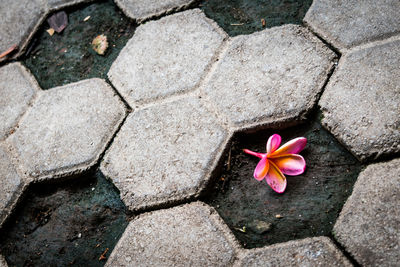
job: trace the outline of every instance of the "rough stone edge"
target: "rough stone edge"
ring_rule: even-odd
[[[14,163],[13,158],[13,156],[9,151],[6,144],[4,142],[0,142],[0,145],[2,145],[9,157],[10,162],[13,166],[16,172],[19,176],[21,180],[21,182],[16,191],[14,192],[12,197],[10,201],[4,210],[7,211],[7,212],[0,216],[0,231],[2,228],[7,222],[10,218],[18,204],[20,203],[30,184],[31,180],[30,178],[24,175]],[[1,254],[0,256],[0,267],[1,267]]]
[[[137,18],[135,14],[131,13],[130,10],[126,9],[123,5],[120,0],[114,0],[114,2],[123,13],[129,18],[133,20],[138,24],[141,24],[147,21],[152,19],[156,19],[166,15],[170,15],[170,14],[186,10],[193,6],[197,4],[200,0],[191,0],[189,3],[170,8],[165,10],[151,13],[146,15],[139,18]]]
[[[216,49],[212,57],[211,57],[199,79],[196,83],[192,88],[187,88],[178,92],[172,92],[162,96],[154,97],[147,99],[138,101],[134,101],[131,103],[127,102],[128,104],[136,109],[140,109],[147,106],[158,103],[162,103],[167,99],[172,99],[175,97],[185,96],[190,94],[198,90],[205,84],[207,80],[210,75],[214,70],[216,65],[221,58],[221,54],[223,54],[225,50],[230,39],[229,35],[214,21],[206,16],[200,9],[194,9],[192,10],[203,16],[204,21],[210,25],[222,38],[222,42]],[[113,67],[117,62],[118,58],[126,47],[133,41],[134,36],[132,36],[121,50],[118,56],[111,65],[111,66],[107,74],[107,78],[118,93],[126,101],[123,93],[117,89],[125,86],[122,84],[118,81],[119,79],[113,77],[111,71]],[[150,21],[147,23],[155,23],[159,20],[155,21]],[[167,17],[165,17],[158,19],[161,20]],[[170,15],[178,15],[179,13]],[[138,26],[142,27],[146,24]]]
[[[69,167],[60,168],[56,170],[46,172],[39,176],[35,177],[28,175],[32,183],[43,182],[55,179],[60,180],[69,176],[73,176],[81,174],[91,169],[100,160],[111,143],[115,134],[121,126],[127,116],[128,112],[125,105],[118,94],[114,91],[112,87],[104,80],[99,78],[91,78],[60,86],[55,87],[50,89],[52,91],[58,90],[62,90],[66,87],[73,85],[78,85],[86,82],[93,79],[101,81],[107,89],[105,90],[110,90],[116,97],[124,113],[118,120],[113,129],[109,131],[109,136],[105,137],[99,150],[93,157],[93,158],[79,164]],[[22,166],[19,162],[20,160],[18,154],[12,144],[7,143],[7,149],[11,155],[11,160],[17,168],[20,173],[25,173]],[[44,95],[48,93],[47,89],[38,93],[37,99]],[[26,113],[21,117],[27,116],[28,112],[24,112]]]
[[[378,150],[368,154],[359,155],[352,149],[353,147],[347,144],[341,137],[340,132],[342,132],[336,128],[332,127],[331,123],[327,122],[325,118],[321,119],[321,124],[323,127],[325,129],[334,136],[337,141],[344,147],[360,162],[365,164],[366,163],[371,162],[398,154],[399,153],[394,152],[390,152],[382,153]],[[326,87],[330,87],[331,82],[336,78],[337,73],[347,61],[348,56],[361,50],[368,49],[379,46],[396,41],[400,41],[400,33],[399,35],[393,36],[387,39],[374,41],[374,42],[367,43],[357,46],[355,46],[348,50],[346,52],[340,59],[337,66],[334,69],[330,79],[327,82]],[[324,92],[322,92],[321,96],[318,101],[318,106],[324,117],[326,116],[326,113],[331,113],[320,105],[321,100]]]
[[[9,128],[8,132],[7,132],[2,139],[0,136],[0,142],[6,140],[13,132],[13,130],[15,130],[24,114],[30,109],[40,93],[41,92],[43,91],[37,81],[33,75],[30,70],[20,63],[19,62],[15,62],[13,63],[9,63],[1,67],[5,67],[7,65],[17,65],[20,70],[22,74],[29,82],[32,86],[34,91],[34,95],[28,103],[25,109],[18,117],[15,124]]]
[[[7,267],[8,266],[6,261],[4,257],[0,254],[0,267]]]
[[[224,43],[224,47],[222,47],[215,62],[204,80],[200,86],[202,99],[206,102],[207,108],[217,114],[220,119],[229,125],[229,130],[235,133],[243,132],[248,133],[269,128],[276,129],[288,128],[302,123],[306,121],[308,116],[318,104],[319,100],[333,73],[337,64],[339,57],[336,52],[331,49],[323,42],[310,30],[300,25],[290,24],[286,24],[281,26],[266,29],[246,35],[246,34],[231,37],[226,41]],[[312,42],[320,44],[321,48],[326,50],[327,54],[331,52],[330,64],[325,71],[324,76],[319,85],[319,92],[312,97],[311,101],[307,103],[304,110],[289,116],[282,115],[272,118],[267,118],[243,122],[237,125],[232,122],[228,116],[219,111],[219,109],[216,104],[211,101],[204,90],[210,80],[231,46],[232,43],[237,39],[245,39],[253,36],[262,34],[266,31],[276,30],[283,27],[288,27],[297,28],[303,32],[305,38]]]
[[[199,99],[200,105],[208,112],[216,116],[215,123],[219,125],[224,132],[224,139],[219,145],[217,150],[212,153],[210,153],[212,157],[207,164],[207,166],[203,171],[203,178],[197,187],[192,190],[181,193],[178,193],[172,197],[156,199],[152,198],[148,199],[141,204],[134,207],[129,207],[125,203],[124,198],[120,190],[118,189],[119,194],[121,199],[131,212],[143,212],[172,207],[176,205],[180,205],[188,202],[195,201],[201,196],[208,187],[215,175],[219,170],[219,168],[223,162],[223,156],[230,146],[231,141],[235,133],[226,125],[222,123],[217,114],[207,107],[202,99]],[[197,98],[200,96],[196,93],[191,92],[181,95],[176,95],[166,99],[143,106],[137,108],[131,113],[126,116],[127,119],[135,114],[135,112],[155,106],[178,101],[182,99],[193,97],[193,98]],[[107,171],[104,171],[103,162],[111,148],[110,145],[107,150],[103,154],[105,155],[101,161],[99,169],[107,179],[114,184],[112,177],[108,176]],[[120,133],[118,132],[115,137],[117,138]]]
[[[277,248],[290,249],[291,246],[296,245],[306,245],[311,242],[321,242],[334,251],[338,252],[337,258],[343,262],[347,264],[343,266],[353,266],[352,264],[346,257],[342,252],[334,243],[331,239],[325,236],[320,236],[318,237],[310,237],[302,239],[289,241],[259,248],[249,249],[241,249],[238,255],[238,260],[234,263],[233,267],[239,267],[243,266],[242,263],[243,259],[248,255],[254,253],[261,252],[265,250]]]
[[[47,0],[45,4],[46,6],[47,13],[46,17],[52,13],[53,12],[58,11],[62,9],[79,5],[82,5],[90,3],[99,2],[99,0],[73,0],[75,1],[64,3],[62,3],[58,5],[50,5]]]
[[[237,261],[241,248],[240,244],[233,234],[229,228],[214,208],[200,201],[196,201],[194,202],[188,203],[177,206],[172,207],[167,209],[173,209],[179,207],[190,206],[194,206],[203,207],[207,209],[210,214],[209,218],[214,225],[225,238],[229,244],[232,248],[234,254],[231,263],[232,264]],[[156,210],[144,213],[143,213],[134,218],[125,229],[124,233],[121,236],[107,260],[105,266],[109,266],[108,261],[117,253],[116,250],[119,246],[124,240],[124,235],[128,228],[130,224],[134,223],[137,220],[143,218],[151,217],[153,213],[159,212],[161,210]]]

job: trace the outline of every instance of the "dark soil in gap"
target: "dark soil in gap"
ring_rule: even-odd
[[[113,2],[112,0],[99,2],[84,6],[79,6],[74,9],[66,9],[68,16],[69,24],[61,34],[54,33],[52,37],[45,31],[50,28],[46,20],[32,42],[29,55],[23,61],[34,75],[43,89],[46,89],[93,77],[106,78],[109,68],[127,42],[132,36],[135,30],[136,26],[133,21],[126,17]],[[106,35],[109,45],[104,56],[98,55],[92,48],[91,43],[94,38],[101,34]],[[90,15],[90,18],[86,21],[83,20]]]
[[[312,0],[204,0],[201,5],[202,9],[208,17],[214,20],[231,36],[235,36],[241,34],[249,34],[263,29],[286,24],[301,24],[304,17],[307,11],[312,4]],[[265,19],[265,26],[262,25],[261,19]]]
[[[128,223],[124,205],[120,199],[119,194],[112,184],[99,172],[87,174],[59,184],[36,184],[30,187],[20,207],[1,231],[0,253],[5,256],[9,266],[103,266],[106,260],[125,229]],[[98,260],[103,253],[105,257],[103,260]]]
[[[278,131],[265,130],[252,134],[238,134],[233,139],[230,155],[226,155],[222,173],[217,179],[211,191],[203,200],[216,208],[219,213],[245,248],[252,248],[308,237],[329,235],[346,199],[350,196],[354,184],[362,167],[360,163],[325,130],[321,126],[316,115],[312,122],[302,125]],[[282,144],[296,137],[303,136],[309,140],[306,147],[300,154],[305,158],[307,166],[304,174],[297,176],[286,176],[288,181],[286,191],[282,194],[275,193],[264,180],[259,182],[253,178],[253,172],[258,162],[258,158],[245,154],[242,149],[247,148],[254,151],[265,153],[267,140],[274,132],[282,135]]]

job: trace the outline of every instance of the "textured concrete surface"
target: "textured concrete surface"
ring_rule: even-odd
[[[281,121],[293,121],[303,119],[305,114],[312,109],[334,63],[335,54],[331,51],[319,40],[303,27],[291,25],[271,29],[245,36],[238,36],[233,39],[228,49],[219,62],[214,73],[205,88],[206,97],[216,106],[220,113],[226,114],[236,128],[274,124]]]
[[[27,44],[27,43],[38,27],[45,16],[45,7],[42,0],[21,0],[17,1],[11,0],[2,0],[0,3],[0,54],[4,52],[12,46],[16,45],[19,47],[18,51],[23,51]],[[0,62],[8,58],[4,57],[5,58],[0,58]]]
[[[0,226],[3,224],[7,217],[12,211],[19,198],[22,193],[26,183],[25,179],[20,176],[17,172],[11,160],[11,158],[4,144],[0,143],[0,200]]]
[[[3,256],[1,254],[0,256],[0,267],[7,267],[8,266]]]
[[[236,244],[228,228],[222,221],[215,210],[200,202],[193,203],[165,210],[160,210],[142,215],[132,221],[128,226],[123,235],[114,249],[106,265],[107,266],[227,266],[231,265],[235,257]]]
[[[209,173],[214,167],[215,162],[220,156],[228,135],[224,129],[218,124],[215,116],[207,111],[201,104],[199,99],[195,97],[185,97],[174,101],[155,105],[136,111],[129,115],[101,164],[101,170],[116,186],[120,190],[122,199],[129,209],[134,210],[160,205],[189,198],[197,195],[209,178]]]
[[[20,117],[26,110],[34,98],[36,94],[40,89],[36,81],[29,71],[19,63],[11,63],[0,68],[0,140],[5,139],[8,135],[14,131],[14,128],[17,124]]]
[[[353,51],[342,57],[337,70],[332,77],[319,103],[323,112],[323,123],[335,136],[341,142],[354,154],[361,160],[374,159],[384,155],[400,152],[400,39],[395,39]]]
[[[326,237],[316,237],[314,238],[308,238],[301,240],[297,240],[270,246],[264,248],[260,248],[248,250],[243,250],[239,260],[235,264],[236,267],[243,266],[249,267],[254,266],[271,266],[269,267],[278,266],[353,266],[336,247],[330,239]]]
[[[97,160],[125,116],[125,108],[123,104],[113,91],[102,79],[90,79],[41,92],[33,105],[19,123],[19,128],[7,139],[16,155],[23,172],[32,177],[52,178],[82,171],[93,165]]]
[[[310,26],[317,34],[340,50],[344,50],[353,46],[373,40],[383,38],[400,32],[400,18],[399,14],[400,8],[400,1],[396,0],[383,0],[379,1],[373,0],[365,0],[361,1],[355,0],[348,0],[344,1],[338,0],[314,0],[312,5],[304,18],[304,22]]]
[[[155,0],[151,1],[141,0],[115,0],[115,2],[123,11],[127,16],[135,20],[139,23],[150,18],[155,17],[175,11],[177,11],[186,8],[192,4],[196,0]]]
[[[399,227],[400,223],[400,159],[396,159],[388,162],[370,165],[361,173],[354,187],[352,194],[346,203],[334,227],[334,233],[339,242],[349,251],[360,264],[364,266],[398,266],[400,259],[400,231]]]
[[[156,21],[149,22],[139,27],[132,38],[127,44],[113,64],[108,74],[109,78],[116,88],[131,106],[141,102],[147,102],[152,99],[161,98],[173,94],[181,93],[193,89],[200,81],[212,59],[226,35],[217,30],[216,24],[209,20],[198,8],[166,17]]]
[[[46,0],[47,8],[51,11],[58,10],[67,7],[83,3],[92,2],[97,0]]]

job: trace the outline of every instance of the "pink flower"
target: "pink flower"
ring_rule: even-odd
[[[286,143],[282,147],[278,148],[281,143],[281,136],[277,134],[273,134],[268,140],[266,149],[268,153],[259,153],[244,149],[244,152],[257,157],[261,159],[257,165],[254,172],[254,178],[259,181],[266,179],[266,181],[271,188],[278,193],[282,193],[285,191],[287,183],[286,178],[283,174],[292,175],[299,175],[304,172],[306,165],[304,158],[300,155],[296,154],[303,150],[307,143],[307,139],[303,137],[296,138]]]

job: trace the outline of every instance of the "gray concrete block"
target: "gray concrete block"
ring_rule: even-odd
[[[344,1],[338,0],[314,0],[312,5],[304,18],[304,22],[310,26],[312,30],[334,46],[342,51],[354,46],[374,40],[383,38],[400,32],[400,18],[399,14],[400,8],[400,1],[396,0],[383,0],[379,1],[373,0],[365,0],[361,1],[355,0],[348,0]]]
[[[10,215],[24,190],[27,184],[26,179],[20,176],[12,162],[11,157],[6,147],[3,143],[0,143],[0,201],[0,226],[2,225],[9,215]],[[0,259],[0,267],[1,265],[1,257]]]
[[[224,224],[215,210],[200,202],[185,205],[165,210],[161,210],[141,215],[130,223],[112,253],[105,266],[228,266],[232,264],[235,257],[235,253],[237,245],[228,228]]]
[[[44,0],[2,0],[0,3],[0,54],[4,52],[12,46],[16,44],[19,48],[17,53],[12,56],[14,56],[22,53],[26,47],[29,41],[42,21],[45,17],[45,7]],[[8,58],[6,57],[2,57],[0,62]]]
[[[155,0],[151,1],[141,0],[115,0],[116,3],[129,18],[135,19],[139,23],[143,21],[151,18],[156,17],[176,11],[184,9],[190,6],[196,0]]]
[[[197,86],[218,49],[226,36],[217,27],[214,22],[206,18],[200,10],[196,9],[165,17],[157,21],[152,21],[138,27],[134,35],[121,52],[109,71],[108,75],[112,83],[132,107],[139,103],[152,101],[151,100],[185,92],[192,90]]]
[[[7,263],[2,255],[0,255],[0,267],[7,267],[8,266]]]
[[[273,123],[299,120],[304,119],[305,114],[312,109],[334,63],[335,54],[310,32],[301,26],[287,25],[288,26],[277,27],[252,34],[233,38],[227,50],[222,57],[204,90],[207,97],[221,113],[225,113],[236,128],[243,128],[266,125],[270,126]]]
[[[334,234],[337,239],[354,257],[362,266],[398,266],[400,259],[400,232],[399,228],[400,222],[400,159],[396,159],[388,162],[370,165],[360,174],[350,197],[347,201],[334,227]]]
[[[64,8],[67,7],[79,4],[97,1],[95,0],[46,0],[47,8],[51,11],[59,10]]]
[[[7,139],[11,146],[12,150],[16,156],[22,171],[31,177],[43,179],[68,175],[86,170],[96,162],[125,116],[125,109],[124,105],[110,87],[101,79],[90,79],[41,92],[32,107],[23,117],[16,132]]]
[[[167,203],[179,201],[197,196],[209,179],[209,174],[215,166],[217,160],[220,156],[228,138],[227,132],[219,125],[215,116],[204,108],[197,97],[191,96],[168,102],[153,105],[140,109],[129,115],[127,119],[101,163],[101,171],[110,178],[121,193],[121,198],[129,209],[135,210],[162,205]]]
[[[0,68],[0,140],[4,139],[11,133],[12,133],[20,118],[25,112],[37,93],[40,89],[36,81],[29,71],[19,63],[12,63]]]
[[[281,266],[353,266],[328,237],[315,237],[301,240],[297,240],[256,249],[246,250],[242,253],[239,260],[235,264],[236,267],[243,266],[249,267],[262,266],[266,267]]]
[[[381,156],[400,152],[400,49],[400,39],[398,38],[352,51],[342,57],[337,68],[321,98],[320,105],[324,116],[322,120],[324,126],[333,133],[338,140],[342,143],[357,157],[361,160],[375,159]]]

